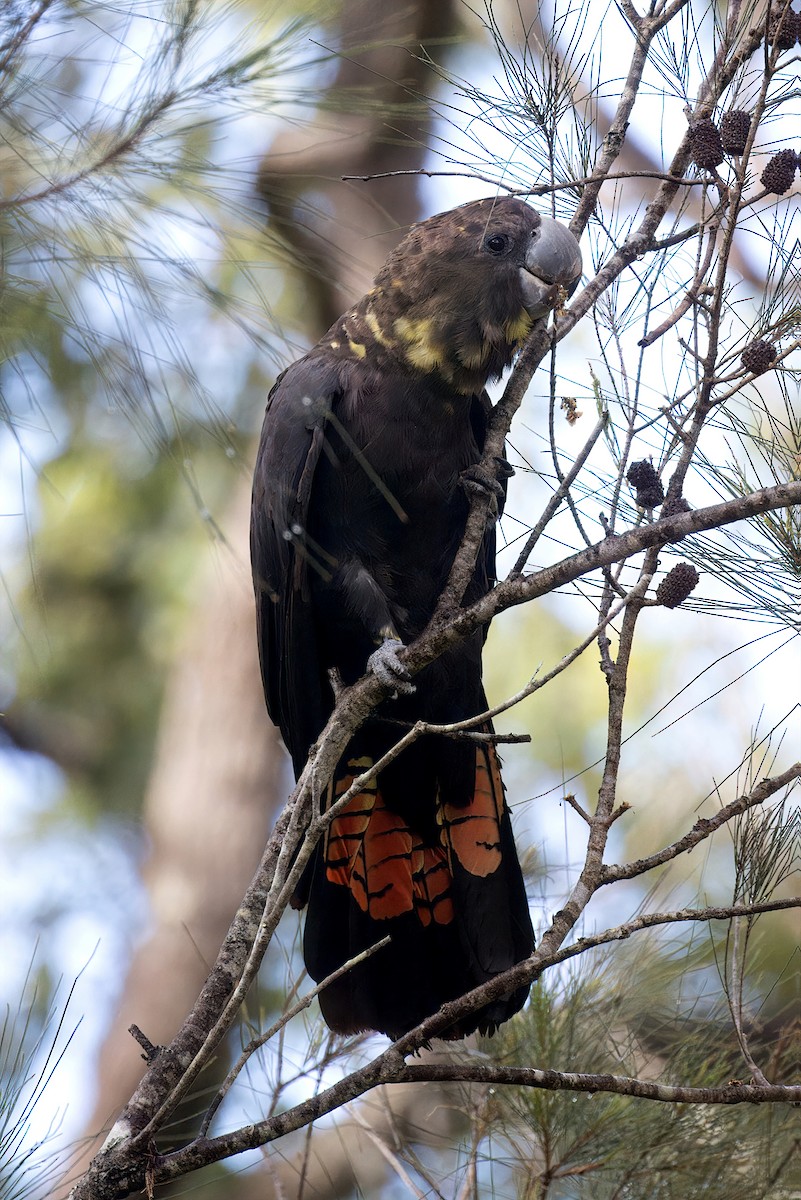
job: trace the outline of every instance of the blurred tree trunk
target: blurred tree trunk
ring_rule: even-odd
[[[312,1200],[342,1200],[355,1194],[360,1197],[383,1196],[395,1167],[407,1172],[408,1152],[403,1156],[404,1147],[424,1145],[444,1154],[455,1155],[454,1144],[457,1133],[467,1127],[466,1109],[480,1089],[457,1085],[411,1084],[376,1089],[351,1109],[339,1112],[336,1124],[308,1131],[298,1131],[267,1156],[264,1169],[232,1180],[230,1174],[220,1195],[237,1200],[285,1200],[302,1196]]]
[[[342,176],[368,176],[388,171],[415,171],[424,165],[433,121],[427,96],[435,90],[439,77],[424,64],[426,51],[436,60],[443,58],[443,43],[455,41],[460,31],[458,9],[451,0],[440,0],[435,4],[402,0],[344,0],[337,40],[342,52],[339,68],[315,123],[280,133],[262,162],[258,187],[269,207],[271,220],[295,251],[299,275],[298,284],[307,300],[307,331],[315,340],[368,287],[376,271],[411,223],[419,218],[419,179],[413,175],[399,175],[367,182],[343,180]]]
[[[70,1178],[79,1175],[143,1073],[141,1050],[126,1030],[134,1022],[155,1045],[169,1040],[193,1002],[256,865],[288,783],[288,760],[266,715],[257,663],[253,601],[246,558],[250,481],[244,481],[223,525],[231,549],[213,547],[203,570],[184,650],[168,683],[155,762],[143,815],[152,850],[146,874],[153,926],[132,960],[118,1010],[100,1056],[97,1100],[80,1158],[70,1164]],[[298,286],[309,298],[307,336],[313,341],[365,287],[406,226],[419,217],[418,180],[413,176],[356,184],[340,182],[340,175],[414,169],[423,164],[432,113],[417,97],[435,85],[419,53],[429,39],[455,36],[456,21],[452,3],[360,2],[344,4],[340,29],[331,31],[344,53],[327,99],[339,96],[343,109],[354,105],[354,89],[360,93],[359,113],[322,114],[314,124],[280,135],[263,161],[258,182],[273,219],[297,254]],[[347,1117],[334,1131],[320,1132],[295,1157],[276,1156],[261,1176],[226,1177],[225,1196],[296,1195],[300,1177],[313,1184],[312,1195],[345,1196],[355,1187],[379,1189],[389,1167],[375,1137],[442,1138],[453,1129],[457,1106],[443,1099],[443,1090],[430,1086],[401,1093],[376,1116],[376,1101],[366,1108],[374,1137],[367,1136],[360,1121]]]
[[[119,1005],[100,1056],[97,1099],[80,1162],[70,1163],[70,1175],[79,1173],[144,1072],[141,1050],[127,1029],[134,1022],[155,1045],[169,1042],[195,998],[257,864],[276,811],[284,797],[288,760],[266,715],[255,648],[253,603],[247,548],[248,489],[243,485],[223,524],[230,546],[212,546],[198,579],[199,605],[191,620],[184,647],[167,684],[155,761],[142,816],[151,846],[145,875],[152,913],[151,929],[133,957]]]

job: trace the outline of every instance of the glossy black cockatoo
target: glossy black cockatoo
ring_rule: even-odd
[[[490,406],[484,384],[502,374],[533,324],[575,286],[582,268],[578,243],[566,228],[513,197],[469,203],[413,226],[381,269],[370,292],[336,322],[315,347],[279,377],[269,397],[255,471],[251,541],[261,666],[268,709],[282,733],[298,776],[333,707],[332,673],[348,686],[370,669],[392,689],[390,694],[349,745],[322,800],[328,807],[418,719],[436,723],[460,721],[486,710],[480,661],[486,630],[480,630],[415,675],[413,688],[397,653],[427,626],[462,537],[469,505],[466,483],[481,457]],[[317,982],[389,934],[392,942],[323,990],[319,998],[327,1024],[337,1032],[378,1030],[396,1039],[444,1004],[529,956],[535,943],[494,744],[429,734],[411,745],[359,793],[329,826],[295,894],[296,908],[308,904],[303,951],[310,975]],[[458,1038],[477,1029],[490,1032],[522,1007],[529,989],[524,986],[451,1027],[440,1036]],[[464,603],[478,600],[494,583],[495,529],[488,527]]]

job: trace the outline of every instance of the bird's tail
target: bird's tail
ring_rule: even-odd
[[[395,1038],[450,1001],[528,956],[533,948],[533,934],[495,747],[490,741],[467,747],[469,769],[457,771],[469,788],[456,798],[444,778],[416,782],[431,792],[435,804],[399,799],[397,779],[372,778],[335,813],[317,850],[307,889],[309,905],[303,951],[310,974],[318,982],[389,935],[392,942],[323,989],[320,1003],[329,1026],[340,1033],[375,1028]],[[528,993],[527,985],[456,1024],[443,1036],[460,1037],[476,1029],[491,1031],[521,1007]],[[341,802],[356,778],[368,772],[374,760],[369,754],[347,755],[327,793],[326,810]]]

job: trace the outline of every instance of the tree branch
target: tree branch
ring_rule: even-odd
[[[797,762],[780,775],[762,780],[749,792],[743,794],[722,808],[712,818],[700,818],[689,832],[670,845],[651,855],[622,865],[603,865],[599,882],[603,885],[639,876],[691,850],[734,817],[760,804],[780,790],[801,778],[801,762]]]
[[[228,1007],[232,995],[242,984],[244,970],[255,973],[258,963],[251,950],[258,939],[262,949],[281,912],[272,913],[267,932],[261,925],[270,888],[277,883],[276,868],[292,854],[288,829],[310,815],[320,779],[328,780],[347,743],[385,693],[381,684],[370,676],[343,692],[329,721],[268,844],[265,855],[191,1014],[170,1046],[151,1065],[86,1176],[73,1192],[74,1200],[89,1200],[99,1180],[113,1181],[118,1175],[128,1181],[136,1171],[137,1137],[168,1098],[182,1094],[189,1065],[210,1054],[227,1031],[220,1019]],[[525,602],[601,567],[701,531],[801,501],[801,481],[770,488],[692,512],[678,514],[607,539],[533,575],[510,578],[468,609],[461,609],[448,621],[436,620],[402,656],[413,674],[504,608]],[[573,902],[547,936],[549,947],[562,941],[588,897]],[[102,1195],[127,1194],[107,1190]],[[436,1036],[436,1028],[423,1036]]]
[[[773,1085],[761,1086],[732,1083],[722,1087],[700,1087],[662,1084],[634,1078],[602,1074],[584,1074],[480,1063],[449,1064],[406,1064],[395,1082],[429,1082],[443,1080],[498,1085],[502,1084],[535,1088],[552,1091],[616,1094],[665,1103],[730,1105],[751,1104],[801,1103],[801,1085]]]
[[[157,1157],[153,1165],[155,1182],[163,1183],[243,1151],[263,1146],[316,1120],[381,1084],[421,1081],[480,1082],[548,1087],[552,1090],[593,1091],[609,1090],[656,1100],[680,1102],[677,1089],[638,1080],[625,1080],[618,1089],[615,1076],[536,1071],[532,1068],[507,1068],[484,1063],[406,1064],[404,1058],[462,1015],[486,1004],[491,999],[541,975],[546,968],[609,942],[623,940],[640,930],[667,924],[728,919],[801,907],[801,898],[645,914],[626,924],[580,940],[553,954],[543,954],[541,949],[524,962],[443,1007],[367,1065],[299,1104],[270,1118],[214,1138],[200,1138],[172,1153]],[[775,1085],[767,1088],[731,1086],[722,1089],[686,1088],[687,1103],[801,1102],[801,1085]],[[610,1080],[610,1087],[592,1086],[591,1080]]]

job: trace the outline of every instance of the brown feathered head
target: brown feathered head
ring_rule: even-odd
[[[539,214],[520,199],[508,197],[474,201],[414,225],[386,261],[369,293],[338,323],[345,345],[376,344],[414,369],[437,374],[459,392],[475,393],[505,369],[536,318],[543,316],[574,290],[583,269],[578,241],[563,224]]]

